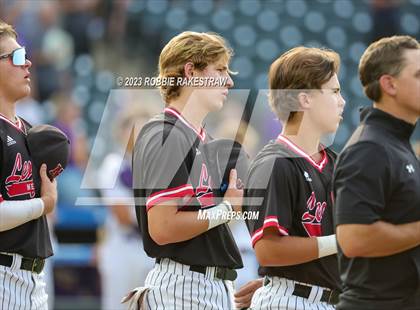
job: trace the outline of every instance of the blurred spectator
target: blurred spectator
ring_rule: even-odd
[[[133,149],[134,139],[134,133],[133,128],[140,129],[143,125],[152,115],[151,111],[142,108],[129,105],[119,118],[114,129],[115,134],[114,140],[119,149],[107,155],[99,171],[98,177],[99,183],[106,183],[110,179],[116,178],[115,186],[110,189],[102,189],[101,193],[104,199],[104,204],[110,207],[110,212],[105,225],[105,238],[99,245],[97,260],[101,275],[102,291],[102,309],[111,310],[126,309],[120,302],[121,298],[127,294],[132,288],[141,285],[144,281],[149,271],[153,266],[154,261],[148,257],[144,251],[137,224],[132,194],[131,154]],[[128,146],[121,145],[128,140]],[[103,184],[101,188],[107,186]]]
[[[71,143],[71,158],[70,156],[69,166],[74,166],[80,169],[85,168],[88,158],[88,147],[87,138],[83,126],[81,126],[82,111],[80,105],[70,94],[62,93],[58,93],[53,98],[56,110],[56,116],[53,125],[62,130],[68,137]]]
[[[31,77],[33,88],[33,97],[37,98],[40,103],[46,100],[56,91],[60,88],[63,78],[63,70],[68,69],[73,60],[73,53],[74,45],[72,37],[60,27],[61,10],[57,2],[51,1],[37,1],[37,5],[31,5],[31,1],[26,0],[16,1],[5,0],[2,6],[2,11],[4,10],[7,20],[16,26],[16,28],[22,35],[18,38],[20,43],[25,46],[29,56],[35,64],[32,71],[33,75]]]
[[[400,19],[401,15],[400,8],[404,0],[371,0],[371,11],[373,20],[373,24],[371,36],[370,40],[373,42],[381,38],[395,35],[400,34]]]
[[[57,3],[53,2],[52,3],[44,4],[40,10],[40,21],[44,32],[43,37],[41,40],[40,52],[42,53],[43,60],[50,63],[58,70],[68,69],[72,62],[73,57],[74,43],[70,35],[60,27],[59,22],[60,14]]]
[[[16,107],[17,114],[24,118],[26,120],[31,124],[34,126],[37,125],[45,123],[46,121],[44,112],[40,106],[39,102],[34,99],[31,97],[27,97],[22,100],[19,103]]]
[[[55,1],[41,4],[39,11],[39,19],[43,31],[41,36],[37,39],[40,43],[39,50],[34,51],[34,55],[37,60],[36,74],[38,82],[38,97],[41,102],[50,98],[50,96],[58,90],[63,82],[62,74],[64,70],[68,69],[72,63],[73,57],[74,43],[71,36],[59,26],[59,6]]]
[[[44,2],[40,1],[37,3],[40,5],[31,5],[31,1],[27,0],[16,1],[12,0],[2,0],[0,3],[0,17],[9,23],[14,25],[19,34],[18,42],[25,46],[29,56],[32,57],[34,50],[38,50],[41,43],[38,39],[42,33],[42,28],[39,21],[39,10]]]
[[[55,119],[51,124],[62,130],[68,137],[71,143],[71,153],[69,163],[67,167],[60,176],[60,182],[58,182],[58,203],[60,207],[66,206],[68,207],[72,207],[80,193],[80,186],[82,181],[83,171],[86,166],[89,154],[86,134],[82,125],[83,124],[80,105],[68,94],[64,93],[59,93],[52,98],[56,108]]]
[[[59,0],[62,12],[63,24],[63,28],[72,36],[74,43],[74,51],[76,57],[81,54],[90,54],[92,46],[88,33],[89,26],[95,16],[95,11],[99,2],[98,0],[79,0],[75,1]]]
[[[129,4],[131,0],[122,0],[116,1],[110,0],[106,0],[102,2],[104,20],[108,20],[107,31],[107,39],[112,43],[118,43],[122,42],[125,38],[126,29],[127,23],[127,9]]]

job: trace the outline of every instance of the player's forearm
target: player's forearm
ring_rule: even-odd
[[[208,229],[208,220],[198,218],[198,212],[191,211],[193,212],[178,212],[172,217],[167,221],[167,231],[165,235],[166,243],[175,243],[184,241],[189,240],[207,231]]]
[[[368,225],[354,224],[339,225],[337,228],[337,240],[344,253],[348,257],[380,257],[393,255],[410,249],[420,245],[420,221],[406,224],[396,225],[381,221],[376,222]]]
[[[208,230],[208,220],[204,219],[199,219],[198,212],[193,211],[189,212],[179,212],[177,206],[164,205],[160,206],[156,206],[148,211],[148,224],[149,232],[152,238],[157,244],[162,245],[179,242],[191,239],[199,235]]]
[[[148,211],[148,222],[149,232],[152,238],[157,244],[162,245],[170,243],[175,243],[189,240],[215,227],[228,222],[230,217],[225,216],[234,209],[229,202],[224,201],[213,207],[199,211],[179,211],[175,200],[171,203],[167,203],[161,205],[157,205]]]
[[[313,260],[318,259],[318,246],[316,238],[287,236],[277,236],[267,235],[255,244],[255,250],[257,258],[261,266],[283,266],[294,265],[308,262]]]
[[[39,198],[35,198],[35,199],[15,201],[4,201],[0,203],[0,231],[4,231],[12,229],[28,222],[35,219],[39,218],[43,214],[44,210],[44,205],[43,201]]]

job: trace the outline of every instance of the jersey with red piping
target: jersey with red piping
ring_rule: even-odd
[[[203,146],[211,139],[206,134],[204,130],[198,131],[174,109],[167,108],[164,113],[152,120],[143,127],[137,139],[133,155],[133,180],[137,218],[143,237],[144,249],[149,256],[155,258],[170,258],[178,262],[189,265],[212,266],[220,266],[232,268],[242,268],[242,261],[237,247],[227,224],[220,225],[189,240],[163,245],[159,245],[152,240],[148,230],[148,218],[147,214],[154,206],[177,201],[179,212],[196,211],[214,207],[216,201],[212,189],[213,184]]]
[[[34,167],[27,147],[26,138],[26,132],[30,129],[30,125],[18,117],[16,125],[1,114],[0,116],[0,160],[1,164],[0,171],[0,200],[25,200],[40,197],[40,185],[41,185],[39,173]],[[0,252],[16,253],[28,257],[39,257],[46,258],[53,254],[46,218],[43,216],[11,229],[0,233]]]
[[[251,235],[253,247],[263,237],[267,228],[272,227],[277,231],[279,236],[289,236],[314,237],[334,234],[332,210],[331,181],[334,161],[336,156],[330,149],[324,149],[320,152],[321,156],[320,161],[315,161],[302,150],[285,137],[280,135],[276,140],[271,142],[263,148],[252,162],[246,182],[244,211],[259,211],[259,216],[257,220],[248,220],[247,225]],[[259,267],[259,275],[278,276],[310,284],[335,289],[339,288],[338,268],[336,255],[332,255],[303,264],[279,267]]]

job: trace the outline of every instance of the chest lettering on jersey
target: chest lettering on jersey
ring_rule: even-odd
[[[206,166],[203,162],[200,174],[199,183],[199,184],[195,191],[195,195],[200,204],[202,208],[208,207],[214,205],[214,198],[212,188],[212,182],[211,177],[208,173],[208,171]]]
[[[309,236],[313,237],[318,236],[322,236],[322,232],[321,223],[327,204],[326,202],[317,202],[316,195],[315,197],[315,192],[312,192],[310,196],[307,201],[307,211],[303,213],[301,218],[302,224]]]
[[[5,183],[6,190],[9,197],[14,197],[16,196],[29,195],[31,199],[35,197],[35,189],[34,184],[32,178],[32,162],[28,160],[23,162],[21,153],[17,153],[15,160],[14,166],[10,175],[6,178]]]

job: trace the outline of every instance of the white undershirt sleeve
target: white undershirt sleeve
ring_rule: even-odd
[[[36,199],[7,201],[5,200],[0,203],[0,232],[12,229],[30,221],[39,218],[43,214],[44,210],[44,201],[40,198],[34,198]]]

